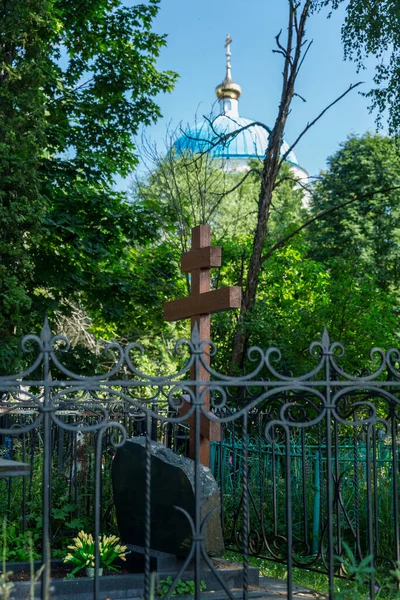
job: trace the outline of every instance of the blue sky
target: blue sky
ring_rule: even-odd
[[[287,0],[162,0],[159,14],[154,25],[156,32],[168,34],[167,47],[162,50],[158,68],[174,70],[181,76],[173,93],[158,97],[163,117],[157,124],[146,129],[146,135],[162,145],[168,123],[173,127],[193,122],[196,114],[199,119],[209,112],[215,100],[215,88],[225,76],[225,54],[224,43],[227,32],[232,36],[232,78],[243,87],[239,107],[241,116],[262,121],[270,126],[274,123],[280,92],[282,65],[282,56],[271,52],[275,47],[275,36],[281,28],[283,40],[287,21]],[[369,69],[358,74],[353,63],[344,61],[340,33],[344,12],[340,9],[328,20],[326,12],[310,17],[307,36],[313,43],[298,81],[297,91],[306,99],[306,104],[296,97],[284,137],[290,144],[307,123],[353,82],[366,81],[360,89],[368,91],[372,84],[373,60]],[[325,167],[327,157],[335,152],[348,135],[375,130],[374,116],[368,113],[368,99],[353,91],[312,128],[295,149],[299,162],[314,176]]]

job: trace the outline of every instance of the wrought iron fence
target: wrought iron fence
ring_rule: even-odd
[[[291,465],[290,484],[292,498],[293,546],[292,553],[294,566],[328,574],[327,549],[325,542],[327,519],[327,448],[319,427],[320,438],[316,440],[304,430],[291,437],[289,447],[278,441],[267,442],[263,437],[249,438],[248,452],[249,474],[248,494],[249,500],[250,555],[286,564],[286,482],[285,461],[289,452]],[[400,445],[388,436],[383,439],[373,434],[373,443],[368,448],[365,439],[360,440],[355,427],[353,438],[335,438],[332,448],[332,460],[334,540],[335,555],[343,556],[343,541],[349,546],[359,562],[372,552],[368,537],[369,523],[369,494],[372,498],[373,541],[372,545],[375,562],[388,572],[398,560],[395,531],[395,518],[397,502],[396,491],[398,476],[393,477],[394,453],[399,457]],[[242,443],[229,437],[226,441],[212,445],[212,469],[221,489],[224,538],[231,549],[240,550],[241,544],[240,535],[241,505],[244,492],[242,484]],[[334,574],[341,575],[341,565],[336,561]],[[263,421],[260,413],[256,421]]]
[[[42,525],[41,558],[44,566],[40,597],[49,598],[51,559],[57,549],[57,510],[63,511],[72,532],[90,514],[95,538],[110,521],[110,466],[116,447],[122,447],[129,436],[144,436],[146,457],[144,572],[144,597],[150,599],[151,509],[151,440],[156,438],[183,452],[186,438],[178,433],[192,418],[195,444],[195,513],[187,516],[192,531],[190,548],[168,592],[168,598],[188,565],[193,564],[196,598],[200,597],[202,572],[206,566],[218,580],[227,598],[235,598],[205,550],[203,533],[206,516],[200,514],[200,418],[220,423],[223,431],[221,442],[212,445],[212,465],[221,490],[221,513],[226,543],[241,553],[243,569],[243,598],[248,598],[248,561],[250,553],[287,564],[287,598],[292,598],[292,572],[294,566],[324,571],[329,579],[331,599],[334,595],[334,576],[342,574],[343,541],[352,548],[358,561],[370,554],[376,566],[393,565],[399,560],[399,481],[398,410],[400,386],[400,351],[373,349],[376,370],[351,376],[342,369],[343,347],[330,341],[327,332],[309,348],[316,361],[312,371],[297,376],[284,374],[279,370],[280,350],[252,348],[248,353],[253,369],[240,377],[230,377],[213,370],[204,358],[205,341],[201,344],[195,329],[191,340],[182,340],[175,346],[182,359],[182,367],[173,375],[149,376],[139,370],[137,357],[143,351],[137,343],[125,347],[110,343],[105,350],[115,361],[107,373],[88,376],[73,373],[63,365],[62,356],[70,347],[64,336],[52,336],[47,320],[40,336],[25,336],[22,347],[28,351],[35,345],[38,353],[31,366],[18,375],[0,377],[0,441],[3,457],[29,460],[33,466],[31,477],[17,484],[9,478],[2,481],[1,508],[10,516],[21,498],[23,529],[29,525],[33,503],[40,507]],[[93,582],[94,598],[99,600],[99,549],[96,544],[96,575]],[[191,398],[189,411],[179,416],[184,396]],[[210,381],[199,380],[200,367],[209,371]],[[203,403],[206,394],[211,393],[211,412],[207,412]],[[57,507],[55,489],[60,487],[64,505]],[[40,479],[41,502],[34,492]],[[371,576],[370,595],[374,597],[374,580]],[[218,350],[211,344],[212,353]]]

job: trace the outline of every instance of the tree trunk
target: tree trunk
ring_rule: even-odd
[[[280,33],[276,38],[279,53],[284,55],[285,61],[283,73],[283,82],[281,98],[277,119],[269,137],[268,147],[264,158],[261,187],[258,202],[258,218],[243,300],[236,330],[230,368],[233,373],[242,369],[250,333],[247,327],[247,319],[249,312],[254,308],[262,264],[262,255],[264,250],[271,203],[280,165],[282,145],[285,127],[294,93],[296,79],[305,54],[302,50],[305,32],[305,24],[309,13],[310,1],[306,0],[298,21],[296,9],[291,0],[289,0],[289,15],[288,38],[286,48],[282,46],[279,40]]]

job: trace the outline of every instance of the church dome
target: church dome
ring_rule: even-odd
[[[269,127],[239,115],[239,98],[242,92],[241,87],[232,80],[230,59],[231,55],[230,47],[231,39],[229,34],[226,39],[226,76],[222,83],[216,87],[216,93],[219,103],[219,113],[217,117],[208,119],[185,130],[182,135],[175,140],[172,147],[178,155],[188,152],[193,153],[206,153],[213,158],[223,161],[223,166],[229,171],[247,171],[249,160],[256,158],[263,160],[267,149],[270,132]],[[296,176],[307,179],[308,174],[300,165],[293,150],[286,159]],[[284,141],[281,148],[281,154],[286,153],[289,148],[288,144]]]
[[[204,121],[193,128],[188,129],[174,142],[173,146],[178,154],[182,154],[186,152],[197,153],[207,152],[211,157],[222,159],[244,159],[248,161],[253,158],[263,159],[267,148],[270,131],[269,127],[255,124],[253,120],[238,116],[232,116],[229,110],[210,121]],[[294,152],[290,152],[287,158],[287,162],[295,166],[300,166]],[[282,154],[288,150],[289,146],[284,140],[281,149]],[[228,134],[233,134],[226,141],[218,142]],[[236,136],[233,132],[241,130]]]

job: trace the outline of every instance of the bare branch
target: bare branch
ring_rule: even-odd
[[[287,54],[286,56],[286,51],[279,50],[273,49],[272,52],[276,54],[281,54],[286,60]],[[288,59],[291,60],[291,58]]]
[[[305,51],[304,52],[299,64],[297,71],[297,73],[299,73],[301,69],[307,55],[313,43],[313,40],[311,40],[308,44],[308,45]],[[304,45],[306,42],[305,40]]]
[[[286,181],[290,181],[298,185],[303,188],[303,189],[309,193],[311,193],[310,187],[307,183],[303,183],[301,178],[300,178],[293,176],[288,175],[283,177],[276,181],[273,187],[274,190],[280,185]],[[310,179],[307,177],[308,178],[303,178],[306,180]],[[317,180],[320,177],[316,177]]]
[[[202,141],[207,142],[208,146],[206,149],[201,152],[197,153],[195,157],[193,158],[193,162],[201,159],[201,157],[207,154],[216,147],[221,144],[226,144],[227,140],[230,140],[249,128],[258,126],[266,130],[270,135],[271,130],[268,126],[263,123],[259,121],[254,121],[244,126],[240,127],[236,130],[223,135],[218,134],[214,129],[214,132],[217,138],[215,141],[206,140],[202,140],[196,137],[185,134],[188,139],[195,141]]]
[[[262,171],[261,171],[257,169],[250,169],[250,170],[246,172],[246,173],[237,184],[230,189],[218,195],[220,199],[221,200],[228,195],[232,193],[236,190],[242,185],[249,175],[253,173],[257,173],[258,175],[262,176]]]
[[[282,33],[282,28],[277,35],[275,37],[276,43],[279,49],[284,55],[285,57],[286,53],[286,50],[284,46],[280,43],[280,37]],[[274,52],[279,52],[275,50],[274,50]]]
[[[310,122],[306,126],[286,152],[282,156],[279,165],[280,168],[283,163],[287,158],[304,135],[308,132],[310,128],[314,125],[323,117],[326,112],[341,100],[348,94],[364,82],[358,82],[355,84],[351,84],[347,90],[338,97],[320,112],[319,115]]]
[[[293,12],[294,18],[294,25],[296,33],[297,38],[299,34],[299,26],[297,16],[297,8],[299,7],[299,3],[296,4],[292,1],[294,0],[289,0],[289,3]]]
[[[316,221],[335,211],[345,207],[358,200],[362,200],[373,196],[379,194],[389,193],[400,189],[400,186],[394,186],[394,187],[377,190],[363,195],[358,195],[344,202],[319,213],[315,216],[309,219],[295,230],[275,243],[261,259],[261,262],[264,263],[276,250],[285,246],[288,241],[298,234],[304,229]]]
[[[68,90],[63,94],[57,98],[53,98],[49,103],[51,103],[58,102],[62,100],[70,94],[84,87],[90,83],[95,79],[92,77],[84,82],[80,84],[79,84],[73,88]]]
[[[299,98],[305,103],[307,102],[305,98],[298,93],[295,93],[294,92],[293,97],[297,97]]]
[[[283,73],[283,80],[282,97],[285,95],[290,77],[289,74],[292,70],[292,57],[293,25],[293,8],[290,4],[289,11],[288,38],[287,43],[285,61]]]

